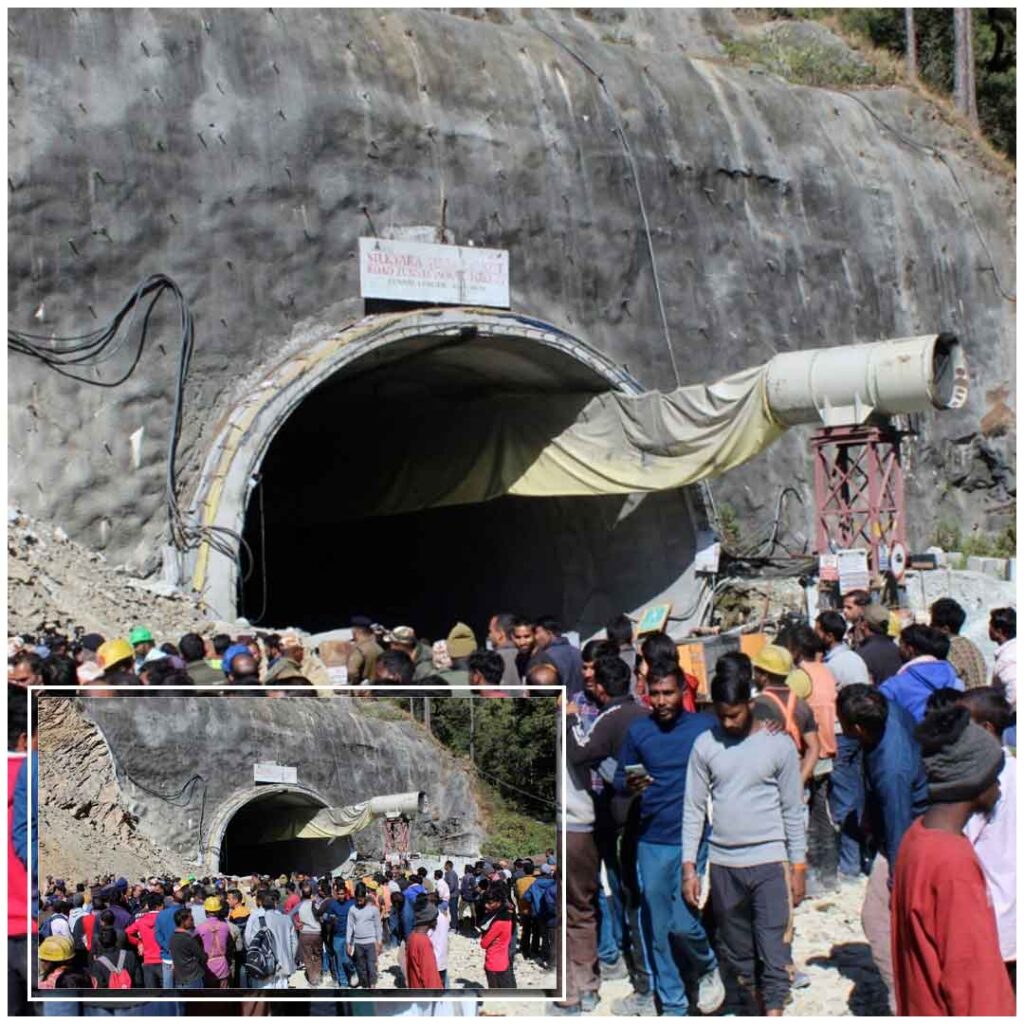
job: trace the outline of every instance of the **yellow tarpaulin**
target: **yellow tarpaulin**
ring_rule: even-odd
[[[301,816],[278,822],[271,822],[261,830],[264,842],[283,841],[293,839],[330,839],[346,836],[366,828],[375,819],[369,801],[342,808],[325,808],[315,812],[310,809],[308,819],[304,820]]]
[[[385,423],[377,443],[388,453],[388,470],[337,496],[337,507],[342,516],[393,514],[440,506],[483,502],[507,494],[525,496],[581,496],[656,491],[680,487],[723,472],[755,456],[784,432],[768,411],[765,388],[766,366],[748,369],[717,382],[684,387],[668,393],[651,392],[640,395],[555,393],[491,395],[462,403],[444,415],[426,413],[410,427],[407,418],[390,434]]]

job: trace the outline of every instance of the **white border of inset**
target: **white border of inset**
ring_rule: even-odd
[[[157,995],[141,1001],[235,1002],[256,998],[263,1001],[284,1003],[341,1002],[451,1002],[470,998],[481,1001],[552,1002],[566,1000],[567,963],[565,870],[566,866],[565,802],[568,781],[565,739],[567,694],[565,686],[528,686],[507,688],[523,691],[503,697],[483,697],[478,691],[482,688],[466,685],[420,685],[415,689],[451,695],[457,690],[484,699],[528,699],[535,693],[559,698],[556,740],[557,747],[556,828],[559,861],[560,935],[560,958],[555,977],[561,976],[561,987],[554,989],[543,989],[535,996],[530,989],[451,989],[437,995],[419,994],[421,990],[372,989],[361,995],[346,996],[344,989],[330,990],[333,994],[321,996],[274,995],[279,989],[238,989],[236,995],[216,997],[189,994],[206,990],[175,989],[172,996]],[[149,699],[181,699],[181,695],[172,696],[160,692],[164,687],[132,686],[106,687],[99,683],[90,686],[30,686],[25,688],[28,693],[27,818],[29,863],[26,905],[33,909],[32,892],[34,849],[33,811],[35,788],[31,743],[34,732],[34,703],[37,696],[64,695],[90,697],[89,690],[118,690],[113,696],[141,692]],[[380,690],[387,696],[395,689],[409,690],[404,686],[392,685],[340,686],[241,686],[227,684],[168,687],[171,691],[213,692],[219,696],[226,690],[270,700],[260,690],[293,691],[306,697],[321,696],[328,690],[335,694],[360,699],[352,691]],[[82,1003],[139,1002],[139,992],[163,992],[168,990],[126,990],[123,997],[110,993],[94,996],[52,995],[34,995],[30,979],[28,1001],[35,1004],[57,1001]],[[30,931],[27,953],[27,978],[34,978],[33,963],[38,941],[37,935]],[[107,699],[106,695],[93,694],[94,699]],[[389,992],[403,993],[395,995],[383,995]]]

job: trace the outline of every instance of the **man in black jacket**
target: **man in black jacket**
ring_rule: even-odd
[[[869,604],[853,628],[857,643],[855,649],[867,666],[873,685],[878,686],[899,672],[902,665],[899,649],[888,635],[890,612],[885,606],[878,604]]]
[[[570,717],[566,752],[569,765],[590,768],[596,815],[594,834],[611,892],[606,905],[621,935],[621,955],[611,961],[601,960],[601,975],[606,980],[621,978],[628,972],[635,992],[613,1005],[613,1012],[620,1015],[653,1015],[655,1011],[651,982],[639,919],[640,896],[636,872],[636,828],[623,828],[640,803],[634,795],[617,794],[611,783],[617,765],[619,750],[631,724],[639,717],[645,717],[651,712],[630,695],[631,672],[617,653],[596,658],[594,665],[594,697],[601,710],[586,732],[577,715]]]

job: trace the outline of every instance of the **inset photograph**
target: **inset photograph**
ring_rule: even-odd
[[[44,691],[34,702],[38,743],[38,962],[33,995],[118,998],[117,990],[145,990],[182,999],[270,989],[295,995],[363,998],[373,990],[422,990],[428,994],[557,995],[555,953],[559,948],[560,866],[556,851],[558,692],[497,699],[477,695],[391,696],[382,691],[320,699],[284,689],[277,700],[250,690],[219,695],[128,694],[98,697]]]

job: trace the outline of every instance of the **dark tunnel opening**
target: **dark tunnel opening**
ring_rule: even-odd
[[[292,823],[301,824],[314,815],[323,805],[313,798],[302,793],[288,792],[255,798],[237,811],[228,824],[221,842],[219,871],[241,877],[256,873],[274,877],[296,871],[317,875],[336,872],[348,858],[352,845],[348,837],[331,840],[315,839],[299,839],[275,840],[271,838],[276,830]]]
[[[428,638],[444,637],[456,620],[468,621],[483,644],[490,615],[497,611],[555,615],[585,635],[600,628],[611,615],[638,607],[676,581],[692,561],[695,543],[693,520],[682,490],[640,496],[530,497],[507,495],[480,502],[379,515],[381,494],[404,495],[409,461],[439,476],[472,472],[505,473],[502,456],[486,447],[501,418],[529,417],[543,403],[548,440],[571,423],[587,400],[610,386],[597,372],[569,355],[526,340],[480,339],[429,346],[423,338],[389,346],[388,357],[351,363],[306,398],[278,431],[262,464],[260,482],[248,501],[245,537],[255,556],[253,571],[241,589],[240,610],[252,623],[299,627],[315,632],[347,625],[351,614],[364,614],[389,626],[406,623]]]

